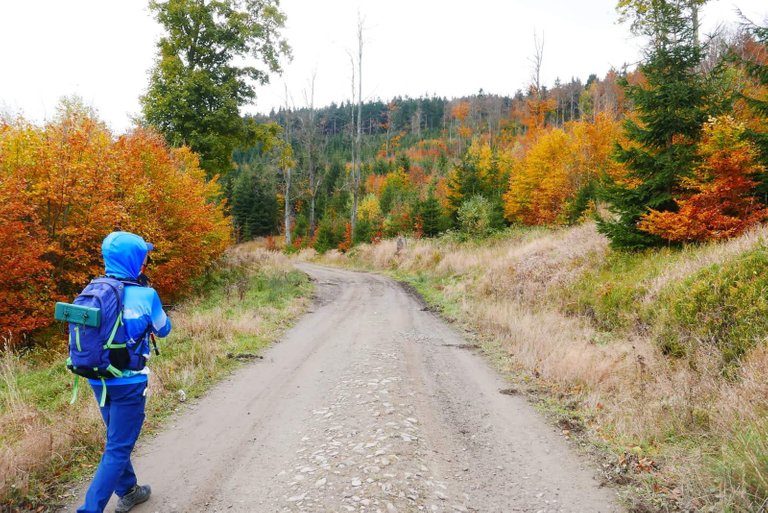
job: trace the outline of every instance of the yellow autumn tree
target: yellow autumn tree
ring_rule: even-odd
[[[509,221],[531,225],[552,224],[561,224],[567,221],[569,208],[579,199],[580,194],[590,194],[595,180],[606,173],[612,176],[620,174],[620,170],[610,157],[614,144],[620,135],[620,124],[607,115],[599,114],[593,122],[578,121],[567,123],[565,129],[556,128],[541,132],[524,155],[515,164],[510,177],[508,190],[504,196],[505,216]],[[583,204],[581,211],[588,206]]]

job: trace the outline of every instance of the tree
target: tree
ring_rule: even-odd
[[[263,84],[268,82],[270,72],[280,72],[280,57],[289,56],[289,48],[280,33],[286,18],[279,8],[279,0],[169,0],[164,2],[152,0],[149,5],[157,20],[168,32],[158,42],[159,56],[151,74],[148,90],[141,100],[145,121],[159,129],[172,146],[188,145],[200,155],[201,165],[208,175],[223,174],[230,169],[233,149],[247,141],[253,134],[253,121],[241,118],[238,108],[255,99],[255,83]],[[253,58],[264,65],[263,69],[248,65],[238,65],[236,61]]]
[[[249,240],[255,237],[270,235],[276,233],[278,226],[277,214],[278,208],[274,178],[262,165],[255,170],[246,169],[242,171],[235,184],[232,198],[232,212],[233,222],[238,233],[240,240]]]
[[[753,143],[744,138],[745,127],[729,116],[711,119],[704,128],[704,136],[699,150],[704,160],[692,177],[683,179],[685,187],[691,192],[686,199],[676,200],[680,209],[676,212],[660,212],[653,209],[641,219],[640,228],[670,241],[686,242],[725,239],[739,235],[749,228],[762,221],[768,216],[768,210],[753,194],[757,183],[753,178],[765,169],[756,163],[758,153]]]
[[[489,201],[484,197],[480,195],[475,195],[463,202],[459,208],[457,214],[460,229],[467,234],[475,236],[483,236],[489,234],[493,228],[492,223],[493,211],[493,207]]]
[[[509,180],[509,169],[511,165],[506,156],[493,149],[488,143],[475,138],[464,154],[449,175],[448,192],[449,209],[453,219],[457,220],[457,212],[461,205],[470,198],[477,195],[483,196],[489,201],[492,208],[492,229],[503,227],[503,194]]]
[[[442,209],[438,200],[431,189],[426,199],[418,205],[418,216],[420,220],[423,234],[429,237],[435,236],[445,230],[445,223]]]
[[[414,187],[408,175],[402,167],[398,167],[397,171],[387,174],[380,192],[380,209],[384,214],[388,214],[393,210],[402,209],[403,206],[410,203],[414,195]]]
[[[646,10],[636,9],[640,19],[632,25],[651,38],[645,58],[633,83],[623,80],[627,96],[634,105],[636,112],[625,120],[625,130],[628,142],[618,147],[614,158],[627,169],[627,175],[622,179],[611,178],[605,181],[604,194],[615,217],[599,220],[598,229],[610,238],[613,246],[636,249],[662,243],[660,237],[639,229],[638,223],[641,217],[651,209],[659,211],[673,211],[678,207],[673,198],[679,187],[680,178],[691,174],[697,162],[696,147],[702,125],[706,117],[705,107],[707,92],[703,77],[697,72],[703,53],[695,38],[695,27],[690,10],[698,8],[689,1],[654,0],[634,3]]]
[[[67,99],[62,104],[55,119],[41,128],[19,121],[0,125],[0,260],[5,274],[0,284],[0,324],[6,337],[8,325],[15,336],[45,326],[53,321],[49,308],[52,301],[72,298],[93,277],[103,272],[103,264],[98,250],[104,237],[111,231],[124,230],[139,233],[155,244],[150,274],[154,286],[172,301],[190,288],[190,278],[200,275],[230,244],[231,225],[218,200],[221,193],[216,180],[206,180],[196,155],[187,148],[169,148],[161,135],[150,129],[138,128],[116,139],[102,123],[78,99]]]
[[[661,8],[664,4],[669,4],[678,9],[688,11],[692,27],[692,36],[694,45],[699,45],[699,27],[698,16],[699,8],[709,0],[618,0],[617,9],[620,15],[620,21],[630,21],[632,33],[648,35],[654,37],[654,44],[660,43],[663,38],[657,29],[662,22],[664,14]]]
[[[290,247],[292,243],[292,236],[291,231],[293,210],[292,207],[292,184],[293,172],[295,165],[295,161],[293,157],[293,148],[291,142],[291,118],[287,116],[286,123],[286,127],[283,133],[283,138],[277,140],[273,150],[278,166],[283,178],[283,199],[284,213],[283,218],[285,241],[287,247]],[[286,108],[286,115],[290,112]]]
[[[314,102],[316,72],[312,72],[309,84],[309,92],[305,91],[305,102],[308,108],[299,116],[300,126],[299,138],[302,148],[301,156],[303,165],[306,169],[308,180],[309,207],[308,232],[309,238],[314,237],[316,226],[316,205],[319,188],[323,182],[325,167],[318,165],[323,148],[323,142],[317,120]]]
[[[358,44],[358,55],[357,64],[358,68],[357,81],[358,90],[357,97],[357,113],[356,134],[354,140],[352,166],[352,193],[353,201],[351,213],[351,230],[354,235],[356,227],[357,215],[357,208],[359,199],[361,180],[362,146],[362,66],[363,44],[363,20],[358,16],[357,36]],[[354,103],[355,98],[354,85],[355,85],[354,60],[352,57],[352,66],[353,70],[352,79],[352,100]]]
[[[563,129],[554,128],[539,135],[510,178],[509,188],[504,198],[505,214],[508,220],[532,225],[541,224],[551,224],[557,221],[567,199],[573,192],[568,185],[576,147]]]
[[[525,103],[525,107],[526,113],[524,117],[523,122],[526,127],[529,139],[533,138],[540,129],[544,127],[545,118],[547,114],[555,109],[556,105],[555,100],[546,97],[546,93],[545,89],[541,84],[540,78],[543,60],[544,40],[543,35],[540,41],[538,35],[534,32],[534,55],[531,59],[532,67],[531,82],[529,85],[529,93]]]
[[[524,156],[516,164],[514,171],[510,176],[508,190],[504,197],[505,215],[509,221],[531,225],[544,224],[558,224],[578,221],[594,199],[594,184],[602,175],[617,176],[617,166],[609,157],[612,149],[618,139],[620,124],[601,113],[594,122],[577,121],[566,123],[565,129],[553,128],[540,133]]]
[[[352,240],[353,243],[370,242],[376,237],[377,233],[381,231],[383,218],[378,197],[374,194],[370,193],[361,199],[358,208],[357,224],[357,229]]]
[[[768,167],[768,26],[758,26],[750,23],[747,30],[751,37],[746,43],[741,61],[748,75],[754,83],[741,92],[741,96],[746,104],[749,118],[749,124],[745,134],[754,142],[760,153],[760,159],[764,166]],[[761,179],[763,192],[768,192],[768,176],[763,175]]]
[[[44,259],[47,246],[43,231],[36,216],[34,206],[29,197],[30,192],[25,180],[11,174],[0,173],[0,262],[3,269],[3,279],[0,284],[0,342],[7,340],[13,344],[19,336],[51,323],[50,305],[53,298],[54,282],[52,274],[52,265]],[[0,156],[3,153],[0,145]],[[0,350],[4,349],[0,344]]]

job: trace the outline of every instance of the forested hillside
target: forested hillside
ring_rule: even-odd
[[[281,127],[275,136],[290,143],[291,159],[281,159],[270,143],[235,151],[236,168],[223,179],[238,239],[281,234],[293,248],[313,246],[320,251],[399,235],[432,236],[450,229],[474,234],[496,230],[509,225],[564,225],[597,215],[601,229],[617,247],[634,248],[732,237],[764,219],[766,147],[766,30],[752,24],[699,42],[689,11],[669,9],[652,22],[629,10],[638,23],[636,30],[649,38],[645,61],[633,69],[612,70],[603,77],[574,78],[548,87],[535,81],[511,97],[483,93],[452,99],[428,97],[336,104],[321,108],[286,108],[256,120]],[[363,135],[359,159],[353,154],[356,129]],[[362,177],[356,183],[354,168],[358,166]],[[353,228],[351,205],[357,204]]]
[[[340,103],[316,108],[311,89],[303,106],[289,105],[266,116],[241,117],[237,109],[256,98],[255,82],[266,82],[266,71],[235,66],[233,58],[254,55],[271,71],[280,71],[279,56],[288,53],[279,33],[285,17],[277,10],[254,14],[251,26],[224,26],[235,6],[221,3],[193,13],[194,23],[214,23],[196,40],[185,38],[179,30],[187,21],[169,4],[152,4],[152,11],[169,32],[158,44],[159,57],[142,101],[144,126],[116,140],[87,109],[63,107],[65,112],[42,128],[12,117],[0,123],[0,156],[4,226],[11,230],[7,251],[28,256],[3,282],[0,315],[15,337],[45,326],[44,304],[72,294],[97,268],[98,257],[86,252],[110,228],[140,229],[158,241],[171,236],[159,227],[175,215],[194,225],[185,230],[175,223],[168,229],[187,238],[171,250],[161,244],[157,253],[158,285],[169,292],[182,291],[229,243],[264,236],[290,250],[311,246],[320,251],[398,236],[432,237],[450,230],[477,237],[509,226],[570,225],[594,217],[614,246],[631,249],[735,237],[766,218],[768,143],[768,34],[765,27],[744,20],[743,26],[708,37],[699,34],[695,15],[702,2],[665,2],[648,10],[643,2],[619,2],[619,14],[646,44],[642,62],[606,73],[542,83],[543,47],[535,47],[530,83],[510,96],[482,92],[460,98],[427,97],[361,101],[358,94]],[[135,154],[166,151],[168,164],[191,172],[154,178],[156,157]],[[165,205],[194,207],[195,212],[164,211]],[[242,39],[236,45],[228,36],[234,29]],[[143,158],[143,171],[130,159]],[[189,201],[178,200],[182,193],[195,196]],[[112,172],[113,180],[93,181]],[[130,206],[134,200],[150,210]]]
[[[512,212],[504,219],[504,193],[509,189],[512,170],[530,151],[547,152],[546,146],[567,140],[585,153],[578,158],[582,166],[598,165],[585,184],[573,184],[577,191],[557,190],[545,194],[564,195],[572,201],[576,191],[585,196],[602,169],[609,167],[608,158],[619,131],[619,122],[626,108],[616,71],[601,79],[591,75],[585,84],[577,79],[562,85],[507,97],[482,93],[464,98],[395,98],[387,103],[379,101],[362,103],[362,171],[360,221],[354,242],[414,233],[430,236],[459,226],[457,212],[463,201],[477,194],[487,199],[497,214],[491,218],[491,229],[520,220],[534,224],[577,219],[587,207],[588,199],[580,198],[583,206],[570,205],[572,212],[541,212],[541,217]],[[353,118],[357,115],[355,105],[346,103],[312,110],[303,108],[274,112],[258,121],[288,127],[294,151],[293,183],[290,194],[292,230],[297,246],[316,244],[319,250],[342,245],[351,201],[350,179]],[[235,151],[236,170],[224,180],[240,238],[283,233],[284,172],[275,166],[273,156],[257,147]],[[314,197],[318,231],[312,232],[309,210]],[[548,173],[543,169],[531,169],[532,176],[522,177],[516,186],[525,188],[524,181],[536,180],[535,173]],[[310,187],[310,168],[314,168],[314,187]],[[265,198],[264,202],[251,201],[252,196]]]

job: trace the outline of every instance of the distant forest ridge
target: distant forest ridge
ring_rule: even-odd
[[[592,73],[585,82],[573,77],[567,84],[557,80],[552,88],[542,86],[538,94],[531,87],[526,93],[520,88],[513,96],[488,93],[482,89],[476,94],[450,99],[438,96],[423,96],[414,98],[407,96],[397,96],[388,101],[379,99],[362,102],[362,134],[367,135],[377,135],[404,131],[418,136],[424,133],[433,133],[437,130],[450,130],[454,109],[461,104],[468,103],[470,108],[468,114],[471,120],[492,130],[498,130],[501,119],[513,116],[515,112],[523,112],[526,100],[532,95],[539,94],[555,101],[554,109],[547,113],[546,124],[559,126],[568,121],[581,119],[582,113],[592,115],[594,111],[594,96],[599,96],[598,101],[614,103],[619,99],[617,94],[607,97],[605,91],[608,84],[612,90],[617,87],[617,80],[626,73],[611,70],[602,80]],[[357,105],[347,100],[314,109],[316,118],[326,136],[342,135],[349,132],[357,112]],[[248,116],[259,122],[273,121],[285,126],[287,116],[303,116],[309,111],[309,107],[299,107],[292,109],[273,109],[268,115],[260,114]]]

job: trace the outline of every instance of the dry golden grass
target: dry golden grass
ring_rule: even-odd
[[[32,473],[46,467],[52,459],[66,459],[71,457],[82,445],[96,443],[95,429],[100,421],[96,408],[87,408],[83,411],[63,410],[53,413],[40,408],[30,402],[29,397],[19,387],[18,374],[31,370],[17,355],[7,350],[0,354],[0,375],[3,385],[0,395],[0,474],[0,495],[6,495],[11,487],[23,493],[27,490]]]

